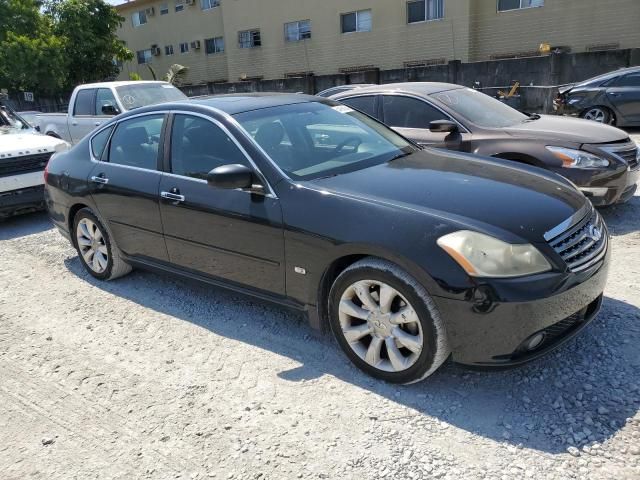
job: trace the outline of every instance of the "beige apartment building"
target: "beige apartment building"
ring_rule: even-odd
[[[175,62],[189,67],[186,83],[191,85],[250,79],[276,79],[306,74],[325,75],[375,68],[385,70],[446,63],[451,60],[466,62],[531,55],[535,55],[543,43],[577,52],[640,47],[640,0],[134,0],[116,7],[125,20],[118,34],[136,54],[136,59],[123,65],[120,79],[127,79],[134,71],[146,79],[152,78],[147,63],[161,76]]]

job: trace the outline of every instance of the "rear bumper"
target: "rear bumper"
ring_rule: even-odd
[[[545,288],[534,282],[520,281],[513,284],[513,299],[525,294],[532,300],[510,302],[508,296],[509,288],[500,288],[497,294],[490,285],[486,285],[484,294],[479,292],[469,300],[458,300],[438,297],[434,299],[445,321],[453,359],[456,363],[484,367],[498,367],[513,366],[528,362],[548,353],[582,330],[597,314],[601,304],[608,271],[609,251],[602,262],[589,271],[573,274],[573,282],[579,274],[581,281],[571,288],[567,288],[568,279],[550,276]],[[543,341],[534,348],[528,349],[524,345],[538,333],[543,333]],[[537,299],[536,290],[546,290],[551,284],[555,287],[556,294],[547,297],[539,293]]]
[[[38,185],[4,192],[0,192],[0,218],[5,218],[14,215],[44,209],[44,185]]]

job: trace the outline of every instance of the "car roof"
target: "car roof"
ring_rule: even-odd
[[[439,82],[404,82],[402,83],[396,83],[376,85],[369,87],[360,88],[341,93],[331,97],[335,99],[355,93],[362,95],[368,93],[391,92],[398,92],[411,93],[421,95],[429,95],[440,92],[457,89],[467,88],[461,85]]]
[[[604,81],[618,76],[627,74],[632,73],[640,72],[640,66],[631,67],[623,68],[592,77],[590,78],[576,83],[576,86],[593,83],[593,82]]]
[[[327,102],[325,98],[310,95],[286,93],[272,93],[262,92],[260,93],[246,93],[218,95],[207,97],[201,97],[185,101],[185,103],[200,105],[217,109],[231,115],[244,112],[261,109],[285,105],[314,102]]]

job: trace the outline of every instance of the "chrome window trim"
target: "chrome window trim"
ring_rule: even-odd
[[[590,202],[586,202],[576,213],[548,231],[544,235],[544,240],[549,241],[566,231],[569,228],[585,218],[589,214],[592,212],[593,208],[592,204]]]

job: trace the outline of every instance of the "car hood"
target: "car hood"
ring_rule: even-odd
[[[587,120],[562,116],[546,115],[540,115],[539,119],[525,122],[512,127],[503,129],[509,134],[515,137],[533,138],[548,142],[569,142],[578,144],[591,143],[610,143],[627,139],[629,135],[621,130],[614,127]]]
[[[65,150],[69,147],[69,144],[63,140],[41,134],[33,130],[17,130],[0,128],[0,157],[5,156],[20,156]]]
[[[390,162],[348,173],[308,182],[326,194],[338,194],[397,207],[423,211],[464,228],[469,227],[514,243],[533,242],[543,242],[544,234],[576,213],[587,202],[586,198],[562,177],[534,167],[514,166],[512,162],[436,150],[428,148]]]

